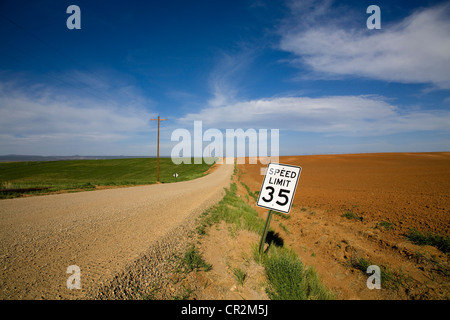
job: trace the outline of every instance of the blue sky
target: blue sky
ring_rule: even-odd
[[[194,121],[203,121],[203,129],[280,129],[280,155],[347,153],[450,151],[450,4],[446,1],[218,1],[100,1],[37,1],[1,0],[0,8],[0,154],[73,155],[114,155],[143,156],[156,155],[156,122],[148,120],[158,115],[169,120],[161,123],[161,154],[168,156],[176,143],[170,135],[178,128],[193,130]],[[81,10],[81,30],[69,30],[66,25],[68,5],[77,4]],[[381,9],[381,29],[368,30],[366,8],[374,3]]]

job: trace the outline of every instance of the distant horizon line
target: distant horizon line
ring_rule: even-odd
[[[157,158],[157,156],[139,155],[128,156],[126,155],[109,155],[111,156],[103,155],[65,155],[61,156],[59,155],[45,155],[47,156],[39,155],[13,154],[8,154],[4,155],[0,155],[0,161],[12,160],[21,161],[37,161],[45,159],[62,160],[79,160],[112,159],[129,158],[127,159],[136,158]],[[316,153],[318,154],[311,153],[299,154],[279,155],[279,157],[300,156],[310,156],[333,155],[342,155],[375,154],[394,154],[417,153],[443,153],[450,152],[449,150],[445,151],[410,151],[388,152],[365,152],[343,153],[338,153],[334,152],[328,153]],[[159,158],[171,158],[171,156],[165,155],[160,155]],[[246,155],[245,158],[249,158]]]

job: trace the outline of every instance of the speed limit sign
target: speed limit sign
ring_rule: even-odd
[[[271,163],[268,166],[261,189],[257,203],[257,206],[277,211],[288,214],[291,208],[297,185],[302,168],[297,166],[281,164]]]

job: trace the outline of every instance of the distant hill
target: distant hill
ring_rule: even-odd
[[[85,160],[108,159],[116,159],[137,158],[157,158],[154,156],[82,156],[78,155],[68,156],[50,156],[28,155],[19,155],[12,154],[8,155],[0,155],[0,162],[23,161],[48,161],[71,160]]]

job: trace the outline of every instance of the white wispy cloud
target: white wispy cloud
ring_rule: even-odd
[[[385,98],[377,96],[331,96],[318,98],[302,97],[270,98],[240,102],[220,107],[207,107],[197,113],[190,113],[179,119],[183,123],[191,123],[196,120],[202,120],[205,127],[228,128],[268,128],[304,132],[321,133],[331,135],[354,136],[376,136],[417,131],[450,131],[450,112],[443,110],[424,110],[418,109],[406,111],[391,104]]]
[[[397,23],[382,24],[382,30],[367,30],[364,24],[356,28],[346,23],[339,22],[349,18],[345,14],[335,13],[330,9],[332,1],[315,2],[316,6],[312,9],[308,1],[302,2],[295,1],[290,3],[292,14],[280,30],[281,39],[279,45],[279,49],[292,53],[295,57],[290,61],[301,67],[307,66],[312,69],[316,76],[350,75],[360,77],[405,83],[425,83],[441,89],[450,89],[450,19],[450,2],[419,10]],[[383,8],[381,8],[381,18],[383,22]]]
[[[208,105],[214,107],[224,106],[224,105],[238,101],[238,97],[244,89],[242,87],[242,79],[249,66],[257,53],[257,48],[242,44],[241,44],[238,51],[233,53],[225,52],[219,52],[215,65],[209,76],[209,86],[213,96],[208,101]]]
[[[42,152],[73,154],[91,152],[95,154],[124,154],[128,151],[126,146],[121,150],[118,144],[150,130],[149,119],[152,115],[147,108],[147,99],[137,94],[137,89],[129,85],[123,85],[106,94],[99,91],[93,95],[88,95],[89,91],[79,90],[75,91],[70,88],[63,89],[56,86],[37,83],[25,87],[21,81],[0,82],[0,153],[32,153],[43,154]],[[106,84],[98,83],[93,88],[106,88]]]
[[[433,88],[450,89],[450,22],[447,18],[450,12],[450,4],[445,4],[417,11],[397,23],[382,24],[382,30],[367,30],[365,23],[357,26],[351,21],[354,11],[347,13],[347,8],[331,0],[319,1],[287,1],[291,13],[279,26],[280,41],[277,48],[293,54],[289,61],[305,73],[305,68],[311,72],[306,76],[320,78],[342,78],[348,76],[397,82],[430,84]],[[345,137],[370,140],[374,148],[388,144],[378,142],[390,135],[409,133],[417,134],[442,132],[447,135],[450,130],[450,111],[438,107],[395,105],[397,100],[378,95],[341,95],[316,97],[298,96],[288,96],[282,93],[274,97],[251,99],[246,99],[236,93],[237,87],[232,77],[241,71],[250,60],[228,57],[213,74],[212,83],[214,99],[209,100],[201,110],[189,113],[178,119],[181,124],[190,127],[195,120],[202,120],[204,128],[234,129],[238,128],[279,129],[283,132],[288,131],[290,136],[303,137],[302,133],[317,133],[316,137],[336,137],[331,140],[335,144]],[[401,147],[397,141],[386,150]],[[363,18],[369,17],[362,11]]]

